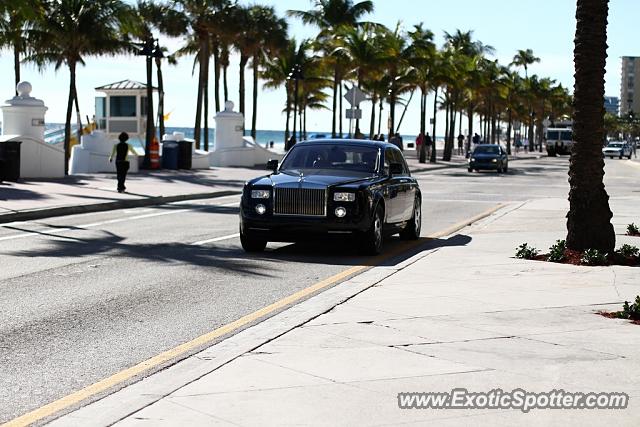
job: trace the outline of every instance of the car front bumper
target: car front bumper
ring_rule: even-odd
[[[496,170],[501,166],[500,162],[487,162],[471,161],[468,166],[470,169],[483,170]]]

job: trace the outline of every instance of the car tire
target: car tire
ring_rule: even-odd
[[[548,157],[557,157],[557,153],[556,153],[555,149],[547,149],[547,153]]]
[[[381,253],[384,241],[384,212],[382,206],[378,205],[376,208],[370,228],[364,234],[360,248],[362,253],[368,255],[377,255]]]
[[[623,159],[622,153],[619,157],[619,159]]]
[[[261,252],[265,249],[267,244],[267,240],[258,238],[245,234],[241,228],[240,233],[240,239],[242,248],[247,252],[252,253],[257,252]]]
[[[630,153],[627,157],[628,160],[631,160],[631,156],[632,157]]]
[[[414,205],[413,214],[410,220],[403,230],[400,233],[400,238],[404,240],[416,240],[420,238],[420,234],[422,221],[421,206],[421,199],[418,197],[415,198]]]

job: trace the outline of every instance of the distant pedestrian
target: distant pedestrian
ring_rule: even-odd
[[[472,139],[474,146],[479,144],[480,142],[480,136],[476,133],[474,133],[474,135]]]
[[[430,150],[435,150],[435,145],[429,133],[427,132],[425,136],[425,143],[424,141],[426,152],[426,157],[430,159],[432,154]]]
[[[127,142],[129,138],[127,132],[123,132],[118,136],[119,142],[113,146],[112,152],[109,158],[109,162],[112,162],[114,155],[116,160],[117,182],[117,190],[120,194],[126,190],[125,184],[126,176],[130,166],[128,159],[129,152],[135,156],[137,154]]]
[[[464,135],[460,134],[459,135],[457,138],[458,144],[458,155],[463,155],[464,151],[464,139],[465,139]]]
[[[423,133],[421,132],[416,138],[415,142],[416,156],[419,158],[421,150],[422,150],[424,143],[425,137]]]

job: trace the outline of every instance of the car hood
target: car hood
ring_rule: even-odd
[[[360,177],[337,175],[331,175],[321,172],[310,174],[305,174],[301,175],[292,171],[285,172],[280,172],[254,179],[249,183],[252,185],[279,186],[288,186],[293,185],[297,186],[301,184],[322,187],[340,185],[358,184],[381,178],[377,176],[368,176]]]

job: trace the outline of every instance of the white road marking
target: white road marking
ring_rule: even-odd
[[[227,240],[234,239],[240,236],[240,234],[238,233],[234,233],[234,234],[223,236],[218,237],[210,239],[200,241],[192,243],[192,245],[196,245],[197,246],[215,242]]]
[[[229,203],[221,205],[223,207],[239,207],[240,201],[235,201],[237,202]]]

